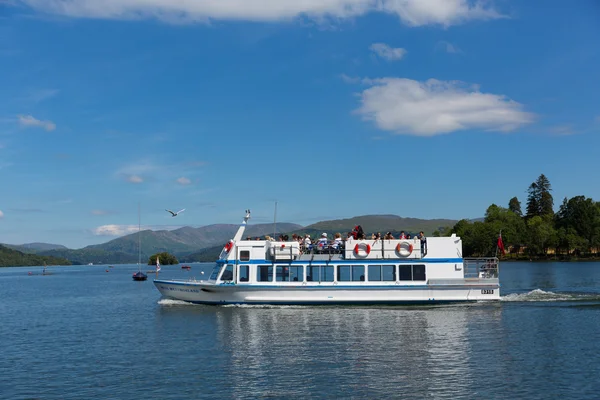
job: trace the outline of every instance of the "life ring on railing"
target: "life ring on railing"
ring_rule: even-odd
[[[229,241],[224,247],[224,250],[228,253],[230,252],[233,247],[234,243],[233,241]]]
[[[365,243],[360,243],[355,245],[354,250],[354,254],[357,256],[361,257],[365,257],[369,255],[371,250],[371,246],[369,244]]]
[[[396,247],[396,251],[400,256],[407,257],[411,255],[413,251],[413,246],[411,243],[407,242],[400,242],[402,243],[398,243]]]

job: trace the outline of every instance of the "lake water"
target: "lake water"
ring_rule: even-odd
[[[136,265],[51,267],[52,275],[41,276],[41,267],[0,268],[0,399],[95,399],[301,398],[508,399],[599,399],[600,393],[600,263],[501,263],[502,302],[423,307],[254,307],[193,305],[162,299],[151,280],[135,283],[131,278]],[[177,266],[164,266],[160,278],[200,277],[200,271],[209,272],[213,264],[192,264],[189,272]]]

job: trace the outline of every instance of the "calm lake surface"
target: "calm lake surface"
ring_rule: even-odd
[[[41,276],[41,267],[0,268],[0,399],[121,399],[276,398],[535,399],[600,399],[600,262],[573,263],[501,263],[502,302],[428,307],[252,307],[191,305],[161,298],[152,281],[133,282],[130,275],[137,270],[136,265],[50,267],[51,275]],[[161,278],[201,278],[200,271],[209,272],[213,264],[192,264],[189,272],[177,266],[163,266]]]

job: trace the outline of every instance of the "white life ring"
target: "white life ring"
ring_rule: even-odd
[[[407,257],[411,255],[413,251],[413,246],[410,242],[405,241],[400,243],[396,246],[396,251],[399,255],[403,257]]]
[[[366,257],[370,254],[371,248],[370,244],[364,243],[360,243],[355,245],[354,250],[354,254],[359,257]]]

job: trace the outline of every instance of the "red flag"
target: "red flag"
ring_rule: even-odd
[[[501,250],[502,254],[505,254],[505,250],[504,245],[502,239],[501,233],[500,232],[498,239],[497,245],[500,250]]]

